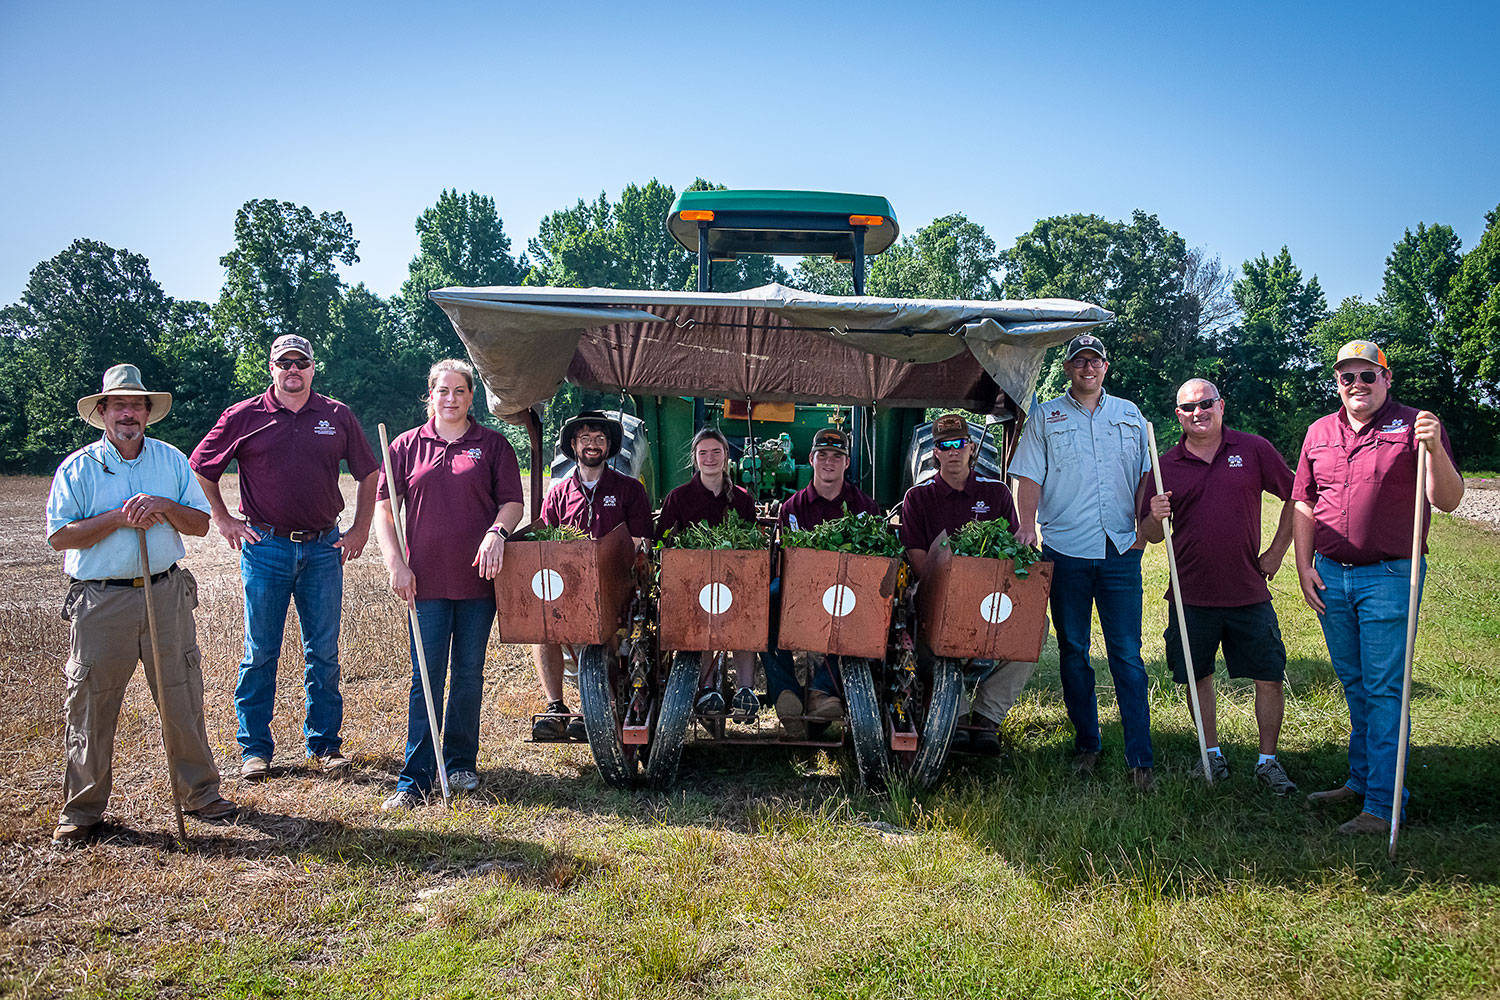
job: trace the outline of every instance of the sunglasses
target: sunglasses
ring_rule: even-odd
[[[1372,384],[1376,382],[1379,372],[1371,370],[1363,370],[1358,372],[1341,372],[1337,373],[1338,382],[1344,386],[1351,386],[1355,384],[1356,378],[1365,384]]]
[[[311,360],[303,359],[295,360],[279,360],[272,362],[276,367],[284,371],[286,371],[294,368],[299,371],[305,370],[311,367],[313,363]]]
[[[1182,412],[1191,414],[1197,410],[1202,409],[1206,411],[1212,408],[1214,404],[1218,403],[1220,398],[1216,397],[1199,401],[1178,403],[1176,408]]]
[[[968,439],[951,439],[935,443],[935,448],[939,450],[950,451],[955,451],[960,449],[969,443]]]

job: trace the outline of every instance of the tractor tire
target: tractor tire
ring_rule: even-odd
[[[963,697],[963,674],[958,660],[937,656],[932,664],[927,707],[921,727],[917,749],[903,761],[905,776],[918,789],[926,789],[935,784],[941,775],[947,758]]]
[[[854,756],[861,783],[868,791],[877,792],[884,790],[890,763],[890,756],[875,676],[877,662],[868,659],[842,658],[840,667]]]
[[[646,767],[646,782],[652,789],[669,790],[675,783],[679,768],[683,745],[689,726],[698,679],[701,653],[677,652],[673,656],[672,665],[658,708],[658,715]]]
[[[589,744],[601,778],[612,787],[627,790],[635,788],[639,767],[639,747],[626,747],[621,736],[626,704],[621,699],[619,688],[620,674],[615,668],[614,658],[603,645],[590,645],[584,648],[579,662],[578,683],[582,711]]]

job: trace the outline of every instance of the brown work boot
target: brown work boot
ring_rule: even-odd
[[[326,754],[309,756],[308,762],[311,767],[324,773],[333,774],[347,774],[352,768],[352,762],[339,751],[333,751]]]
[[[1352,835],[1370,834],[1389,835],[1390,831],[1390,821],[1363,811],[1353,819],[1339,826],[1338,830],[1341,834]]]
[[[203,821],[213,823],[226,822],[233,819],[238,814],[238,805],[232,801],[221,797],[197,809],[186,811],[186,815],[192,816]]]
[[[56,827],[52,835],[52,847],[60,849],[69,849],[81,846],[95,839],[101,831],[103,824],[101,820],[91,824],[83,824],[63,823]]]
[[[1131,767],[1130,771],[1133,785],[1138,792],[1147,793],[1154,790],[1154,769],[1150,767]]]
[[[807,737],[807,725],[802,719],[804,707],[800,697],[793,691],[789,689],[780,693],[775,702],[775,710],[787,739],[803,742]]]
[[[1072,758],[1071,767],[1075,775],[1082,777],[1092,776],[1097,768],[1099,757],[1098,751],[1075,751]]]
[[[1307,797],[1307,802],[1316,805],[1360,800],[1364,799],[1362,795],[1346,785],[1342,785],[1334,789],[1310,793]]]
[[[998,735],[998,725],[979,712],[972,712],[969,717],[969,725],[974,728],[969,731],[968,753],[988,757],[997,757],[1001,755],[1001,745]]]
[[[844,706],[842,701],[833,695],[813,689],[809,694],[807,709],[805,714],[813,719],[824,721],[838,721],[844,717]]]

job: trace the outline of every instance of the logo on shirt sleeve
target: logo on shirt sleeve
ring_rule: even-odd
[[[1227,459],[1227,463],[1230,468],[1239,468],[1243,467],[1243,458],[1239,455],[1230,455]]]
[[[326,419],[320,419],[313,429],[314,434],[326,436],[337,435],[337,429]]]

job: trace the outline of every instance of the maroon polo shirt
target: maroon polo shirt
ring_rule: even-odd
[[[575,472],[553,484],[543,504],[541,520],[551,526],[569,525],[590,533],[593,538],[601,538],[619,524],[625,523],[632,537],[651,538],[651,509],[644,487],[639,480],[621,474],[606,465],[593,490],[585,489]]]
[[[809,530],[824,522],[843,517],[845,504],[851,514],[865,513],[878,516],[882,513],[878,504],[851,483],[845,480],[837,497],[832,501],[822,498],[811,483],[798,491],[781,504],[778,520],[782,526],[805,530]]]
[[[1358,431],[1353,429],[1343,408],[1312,423],[1305,436],[1293,487],[1293,499],[1313,506],[1315,522],[1314,545],[1316,552],[1342,563],[1360,566],[1391,559],[1411,558],[1416,477],[1416,443],[1414,426],[1419,410],[1390,400]],[[1422,552],[1426,553],[1426,536],[1431,517],[1431,504],[1423,502]],[[1442,432],[1442,446],[1452,460],[1453,452],[1445,427]]]
[[[390,447],[391,467],[397,494],[404,498],[407,562],[416,578],[417,600],[466,600],[493,597],[493,582],[484,580],[472,564],[482,540],[503,504],[524,500],[516,454],[502,434],[471,421],[468,429],[457,441],[447,442],[437,432],[434,419],[398,436]],[[390,484],[382,470],[376,499],[389,500]]]
[[[1018,527],[1018,520],[1011,493],[1003,482],[978,475],[972,471],[961,490],[952,489],[939,474],[922,485],[912,487],[906,494],[903,503],[899,536],[904,548],[928,551],[938,535],[946,531],[950,536],[970,521],[1005,520],[1013,533]]]
[[[248,521],[284,531],[324,530],[334,525],[345,504],[338,485],[341,459],[347,462],[352,477],[361,481],[379,468],[379,463],[351,410],[343,403],[312,391],[302,409],[295,412],[279,404],[271,388],[263,395],[242,401],[227,409],[191,455],[190,464],[195,472],[216,483],[232,460],[238,459],[240,478],[240,510]]]
[[[661,539],[668,530],[678,530],[689,525],[702,523],[712,526],[722,523],[731,508],[747,522],[756,523],[755,503],[746,489],[732,484],[723,494],[712,494],[703,484],[699,475],[695,473],[689,482],[669,492],[663,502],[656,524],[656,539]]]
[[[1272,600],[1259,566],[1261,535],[1262,492],[1269,493],[1284,501],[1290,498],[1294,474],[1269,441],[1255,435],[1223,428],[1221,446],[1207,463],[1188,452],[1182,441],[1162,455],[1160,465],[1165,490],[1171,492],[1171,522],[1178,575],[1184,586],[1184,604],[1208,607],[1242,607]],[[1140,517],[1148,517],[1154,481],[1141,500]],[[1164,596],[1171,600],[1170,585]]]

